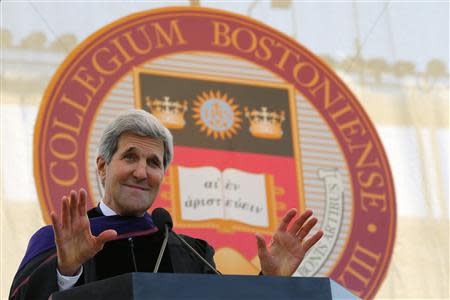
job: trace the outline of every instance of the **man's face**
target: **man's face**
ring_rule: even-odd
[[[117,150],[112,157],[111,161],[108,165],[101,156],[97,158],[97,166],[100,177],[104,183],[105,192],[104,203],[120,215],[127,216],[142,216],[145,212],[153,203],[158,193],[164,175],[163,158],[164,148],[162,140],[143,137],[125,131],[119,138]]]

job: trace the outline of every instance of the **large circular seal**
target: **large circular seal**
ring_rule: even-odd
[[[49,211],[61,211],[60,199],[72,189],[87,187],[92,207],[102,196],[102,187],[96,175],[95,162],[97,141],[108,121],[124,109],[137,107],[149,110],[173,131],[175,138],[175,167],[168,171],[156,205],[167,207],[175,217],[175,226],[182,232],[206,238],[216,247],[218,265],[233,273],[250,273],[257,269],[256,248],[248,232],[259,231],[268,237],[280,215],[290,207],[313,208],[326,235],[308,254],[295,275],[302,276],[329,276],[362,298],[373,298],[387,271],[395,238],[396,212],[393,182],[386,155],[373,125],[353,94],[330,68],[304,47],[285,35],[261,23],[239,15],[213,9],[172,7],[134,14],[119,20],[99,30],[74,49],[55,74],[45,93],[36,124],[34,139],[34,173],[44,218],[49,223]],[[239,191],[238,197],[210,198],[183,196],[190,183],[183,184],[183,174],[196,174],[195,178],[220,176],[223,190]],[[249,203],[242,200],[258,183],[257,195],[268,201]],[[181,131],[190,129],[200,141],[201,147],[192,147],[190,139],[183,140]],[[204,181],[204,188],[216,187],[219,183]],[[234,151],[226,152],[220,147],[226,144]],[[221,204],[221,210],[213,210],[212,206]],[[249,188],[242,188],[243,183],[251,183]],[[237,262],[224,264],[231,258]]]

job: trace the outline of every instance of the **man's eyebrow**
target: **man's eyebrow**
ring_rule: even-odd
[[[162,160],[156,153],[152,153],[148,158],[153,160],[157,160],[158,162],[158,163],[162,164]]]
[[[134,152],[138,151],[138,148],[134,146],[130,146],[129,148],[123,151],[120,155],[122,157],[130,153],[134,153]],[[159,164],[163,164],[163,157],[160,158],[156,153],[151,153],[146,159],[157,160]]]
[[[123,152],[122,151],[122,155],[130,153],[135,151],[136,149],[137,148],[132,146],[130,147]]]

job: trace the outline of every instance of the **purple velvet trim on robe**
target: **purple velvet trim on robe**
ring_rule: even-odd
[[[116,215],[117,216],[103,216],[89,219],[90,223],[91,231],[94,236],[98,236],[102,232],[109,229],[115,230],[118,234],[117,240],[118,239],[136,235],[137,236],[144,234],[150,234],[158,231],[157,227],[155,226],[151,217],[147,212],[143,217],[124,217]],[[52,225],[47,225],[38,230],[31,238],[28,245],[25,255],[19,267],[19,271],[33,258],[46,251],[56,247],[54,239],[54,234]]]

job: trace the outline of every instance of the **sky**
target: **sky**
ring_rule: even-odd
[[[424,71],[429,60],[438,59],[444,62],[448,71],[449,57],[449,5],[447,1],[437,2],[427,1],[355,2],[330,2],[292,1],[290,8],[272,8],[272,1],[200,1],[201,6],[221,9],[253,17],[295,38],[303,45],[316,54],[327,55],[339,60],[356,53],[355,40],[358,36],[362,44],[361,56],[365,59],[382,58],[391,63],[400,60],[410,61],[414,63],[417,71]],[[184,6],[189,5],[189,1],[105,1],[101,2],[89,1],[4,1],[0,2],[1,8],[1,28],[9,30],[12,34],[13,43],[17,44],[31,32],[40,31],[45,33],[50,41],[65,33],[75,34],[79,42],[100,28],[117,19],[135,12],[172,5]]]

